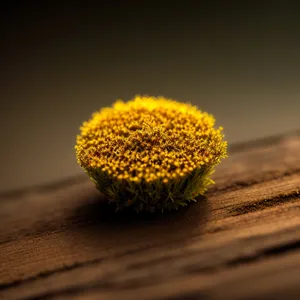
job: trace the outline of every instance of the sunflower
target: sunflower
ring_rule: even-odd
[[[215,167],[221,159],[227,157],[227,142],[223,140],[222,127],[214,128],[215,120],[213,116],[188,103],[184,103],[162,97],[136,96],[128,102],[118,100],[110,107],[103,108],[92,115],[90,119],[82,124],[75,147],[77,160],[80,165],[94,182],[96,187],[116,206],[116,210],[120,210],[130,207],[139,212],[144,210],[152,212],[156,210],[162,211],[176,209],[196,200],[197,196],[205,194],[207,187],[214,182],[210,177]]]

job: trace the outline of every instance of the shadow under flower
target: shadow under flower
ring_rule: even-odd
[[[99,247],[99,250],[104,248],[129,249],[130,247],[147,248],[156,245],[167,245],[175,241],[180,241],[180,244],[184,243],[193,236],[193,232],[197,232],[197,236],[201,235],[211,211],[208,199],[205,197],[199,197],[197,202],[191,204],[176,211],[154,212],[155,213],[143,212],[137,213],[130,209],[124,210],[120,212],[115,212],[115,206],[111,204],[100,194],[96,195],[94,194],[85,199],[83,204],[77,207],[68,218],[68,222],[74,230],[73,233],[78,239],[83,238],[90,247]]]

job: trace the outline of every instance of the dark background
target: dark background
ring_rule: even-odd
[[[296,1],[194,1],[150,1],[101,1],[96,5],[85,1],[81,3],[67,3],[51,1],[9,1],[1,7],[1,86],[0,95],[1,149],[0,191],[8,190],[57,180],[82,173],[76,163],[74,149],[75,137],[81,122],[89,118],[92,112],[106,105],[110,105],[118,96],[126,100],[137,94],[161,95],[183,101],[189,101],[214,114],[219,124],[224,126],[226,137],[230,143],[263,137],[300,128],[300,11]]]

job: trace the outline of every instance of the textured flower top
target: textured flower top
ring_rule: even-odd
[[[215,129],[213,116],[199,110],[194,106],[161,97],[137,96],[132,100],[125,102],[117,100],[112,107],[103,109],[93,114],[91,119],[83,124],[81,128],[81,135],[77,136],[77,145],[75,146],[78,163],[84,168],[100,190],[109,196],[111,201],[116,201],[119,208],[133,204],[133,197],[148,196],[156,186],[162,193],[167,185],[167,192],[170,193],[170,185],[177,184],[201,171],[201,176],[197,178],[203,183],[195,194],[203,194],[205,186],[212,182],[203,175],[209,175],[215,165],[219,163],[221,158],[226,157],[227,144],[223,139],[222,128]],[[120,197],[120,182],[135,194],[133,195],[124,194],[123,197],[131,199],[116,199],[116,193]],[[138,190],[142,190],[140,195],[136,196]],[[144,204],[142,209],[135,209],[138,211],[146,208]],[[151,206],[153,211],[157,205]],[[159,201],[156,196],[154,202]]]

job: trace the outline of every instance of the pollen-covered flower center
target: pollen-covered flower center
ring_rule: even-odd
[[[140,100],[121,104],[95,114],[91,120],[83,125],[81,136],[78,137],[76,149],[80,164],[87,168],[98,168],[103,172],[119,179],[128,179],[134,181],[144,180],[148,182],[160,179],[166,181],[189,173],[203,165],[213,165],[219,162],[220,158],[224,153],[226,145],[222,140],[221,129],[213,129],[214,121],[213,117],[186,104],[176,104],[170,101],[148,99],[148,104]]]

